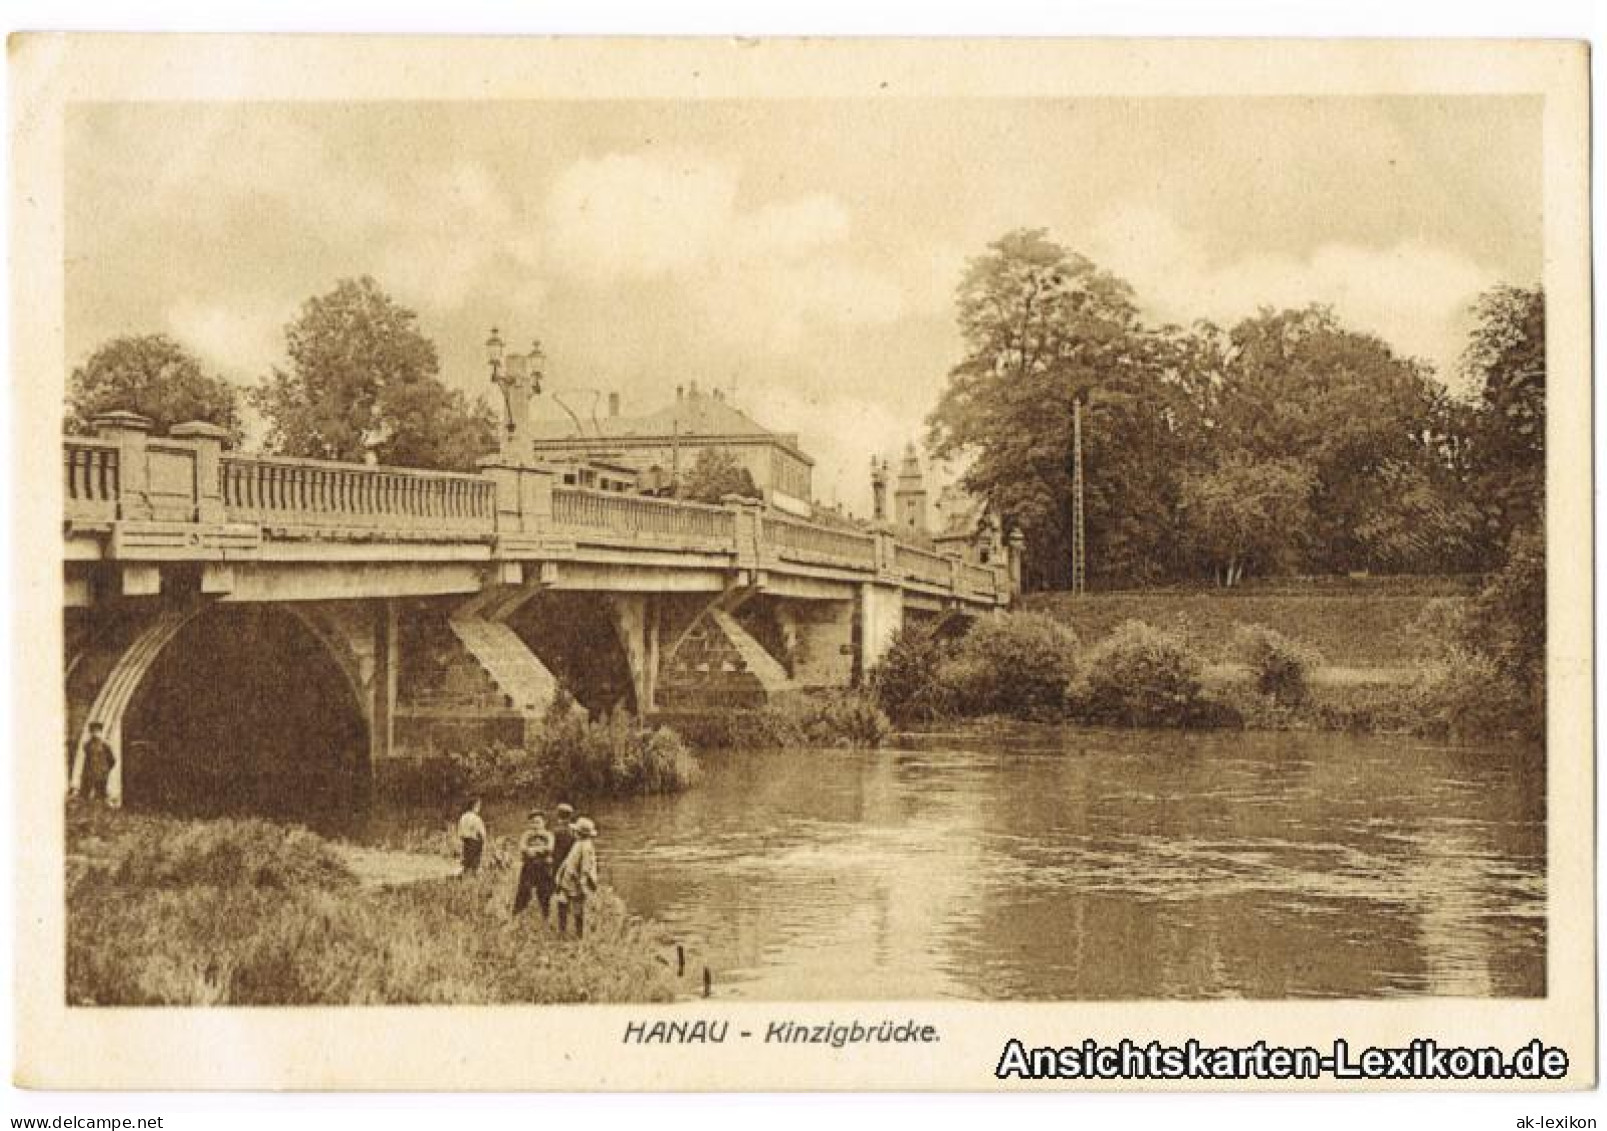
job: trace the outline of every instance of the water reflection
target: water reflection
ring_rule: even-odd
[[[1460,748],[1336,735],[1189,735],[1026,728],[986,736],[925,736],[906,749],[745,754],[710,759],[705,783],[687,796],[614,803],[600,809],[607,877],[639,913],[656,918],[705,957],[726,994],[762,999],[1072,999],[1370,997],[1394,995],[1537,996],[1545,993],[1544,778],[1540,753],[1517,747]],[[518,823],[512,809],[491,817],[511,831]]]

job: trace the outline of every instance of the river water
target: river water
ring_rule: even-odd
[[[1517,746],[1468,747],[1346,735],[1143,732],[1007,726],[980,734],[924,735],[882,751],[815,750],[705,756],[705,782],[681,796],[609,802],[595,808],[604,881],[686,946],[692,966],[709,965],[717,996],[778,1000],[961,998],[1078,1000],[1541,995],[1545,994],[1544,769],[1540,752]],[[517,832],[521,813],[509,805],[487,812],[493,834]]]

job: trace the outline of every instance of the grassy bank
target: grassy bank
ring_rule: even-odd
[[[1319,651],[1330,666],[1355,668],[1400,668],[1420,662],[1434,650],[1422,631],[1433,619],[1434,603],[1469,600],[1477,591],[1476,579],[1414,578],[1325,579],[1308,581],[1250,582],[1232,589],[1182,588],[1090,593],[1077,598],[1065,593],[1030,593],[1023,602],[1025,610],[1042,613],[1072,628],[1082,640],[1101,639],[1125,621],[1138,620],[1178,634],[1209,663],[1231,662],[1232,637],[1237,624],[1261,624],[1293,639],[1305,641]]]
[[[511,845],[493,844],[481,873],[378,889],[359,882],[340,846],[303,829],[256,820],[185,820],[113,812],[98,807],[73,809],[68,816],[67,997],[71,1004],[138,1005],[460,1004],[664,1001],[674,997],[673,980],[651,929],[630,920],[622,903],[606,889],[595,905],[584,941],[558,937],[533,915],[509,917],[515,877]]]
[[[1032,610],[983,619],[958,639],[906,624],[871,677],[883,710],[902,726],[989,716],[1101,725],[1158,727],[1341,730],[1468,738],[1539,737],[1543,717],[1543,606],[1543,560],[1525,553],[1478,590],[1455,580],[1412,579],[1408,582],[1344,582],[1220,592],[1162,590],[1145,593],[1037,597]]]

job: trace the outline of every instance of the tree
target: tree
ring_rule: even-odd
[[[1144,581],[1166,570],[1175,508],[1175,468],[1187,405],[1176,382],[1170,341],[1141,327],[1129,285],[1048,239],[1044,230],[1021,230],[1006,234],[970,263],[957,293],[958,320],[965,350],[928,422],[928,444],[937,458],[954,458],[966,465],[962,484],[1027,536],[1026,578],[1033,587],[1065,586],[1070,574],[1073,403],[1083,401],[1088,549],[1091,576]]]
[[[487,406],[440,382],[437,349],[417,328],[417,315],[385,294],[371,277],[341,280],[332,292],[306,300],[297,319],[285,328],[288,369],[276,368],[251,397],[269,424],[269,449],[291,455],[359,462],[371,451],[385,464],[467,470],[495,445],[495,419]]]
[[[1462,359],[1462,374],[1474,391],[1469,461],[1472,495],[1481,502],[1486,518],[1484,545],[1486,561],[1497,561],[1516,531],[1539,525],[1544,509],[1546,348],[1544,290],[1501,285],[1482,295],[1472,309],[1477,321]]]
[[[98,347],[69,377],[67,428],[75,433],[88,431],[93,417],[106,411],[129,410],[151,419],[157,433],[165,433],[174,425],[190,421],[204,421],[227,429],[236,444],[242,435],[238,389],[225,379],[206,373],[197,358],[178,342],[164,334],[116,337]]]
[[[1444,391],[1423,363],[1399,356],[1379,338],[1346,328],[1327,307],[1314,305],[1299,310],[1265,310],[1233,327],[1221,386],[1215,398],[1212,443],[1222,454],[1239,453],[1253,460],[1300,460],[1313,472],[1312,527],[1305,566],[1318,571],[1342,571],[1386,566],[1391,552],[1369,541],[1366,532],[1390,529],[1379,517],[1401,503],[1398,485],[1384,469],[1411,468],[1439,484],[1446,477]]]
[[[1311,522],[1310,500],[1316,479],[1309,468],[1295,460],[1254,460],[1236,453],[1214,469],[1183,478],[1181,506],[1192,545],[1211,566],[1218,582],[1227,588],[1236,584],[1249,569],[1275,570],[1289,567],[1295,561]]]
[[[761,497],[761,493],[749,471],[726,448],[704,447],[699,450],[689,471],[681,492],[682,497],[697,501],[719,504],[727,494],[756,499]]]
[[[1370,566],[1389,572],[1435,573],[1460,573],[1474,564],[1481,521],[1480,509],[1468,498],[1464,487],[1445,476],[1435,476],[1423,467],[1389,460],[1376,469],[1377,503],[1357,529],[1358,538],[1368,549]]]

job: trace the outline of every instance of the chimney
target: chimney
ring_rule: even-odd
[[[608,417],[618,417],[620,410],[620,393],[611,391],[608,395]]]

